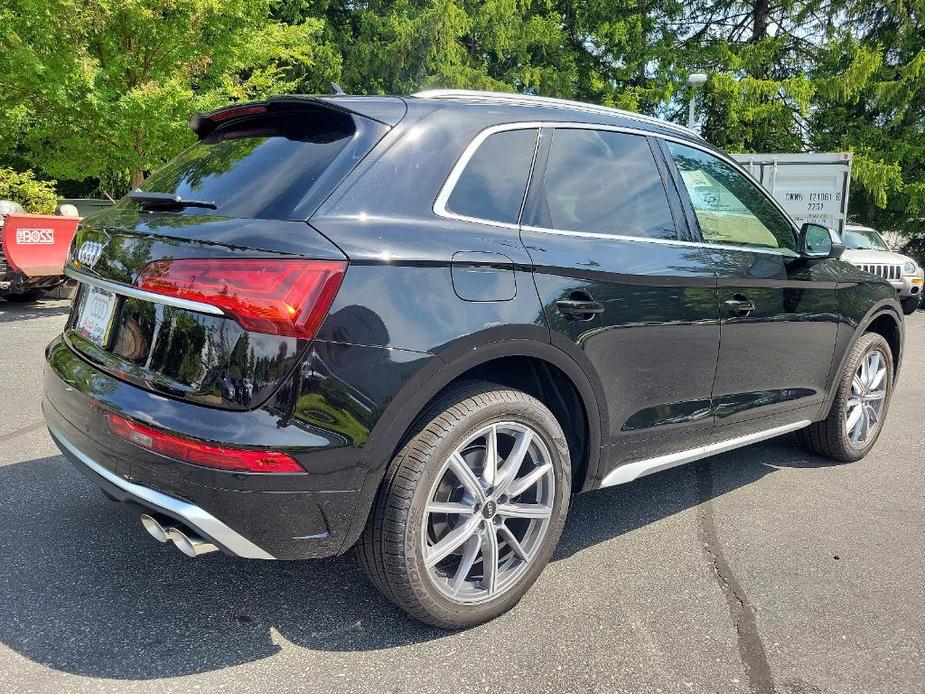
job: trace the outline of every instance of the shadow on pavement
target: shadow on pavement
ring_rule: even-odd
[[[0,323],[2,323],[54,316],[66,316],[70,310],[70,302],[65,300],[39,300],[21,303],[7,301],[0,298]]]
[[[142,531],[135,510],[109,502],[59,456],[0,466],[0,606],[0,640],[21,655],[49,667],[80,675],[122,679],[149,679],[205,672],[266,658],[278,652],[277,636],[309,649],[341,651],[378,650],[446,637],[452,635],[414,622],[378,594],[361,573],[352,556],[305,562],[268,562],[239,560],[216,554],[190,561],[169,545],[158,545]],[[554,561],[699,504],[695,466],[686,466],[641,479],[635,483],[574,497],[571,512]],[[710,460],[712,482],[710,498],[752,483],[779,467],[829,464],[821,458],[810,458],[792,441],[784,438]]]

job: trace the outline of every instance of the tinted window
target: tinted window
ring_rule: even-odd
[[[145,191],[176,193],[185,198],[216,202],[217,210],[194,209],[196,214],[206,213],[244,218],[291,219],[293,212],[322,174],[351,141],[355,127],[348,115],[304,111],[251,119],[221,128],[190,148],[148,178],[141,187]]]
[[[675,230],[666,194],[651,151],[645,137],[600,130],[560,129],[555,132],[548,159],[535,225],[546,228],[652,238],[676,238]]]
[[[795,249],[795,240],[791,224],[756,185],[730,165],[705,152],[674,143],[667,144],[677,165],[693,206],[704,241],[738,245],[754,245],[775,248]]]
[[[516,224],[520,211],[536,143],[537,129],[500,132],[489,136],[481,145],[469,161],[454,187],[446,206],[449,211],[463,216]]]

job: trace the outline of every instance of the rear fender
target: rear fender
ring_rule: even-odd
[[[531,357],[547,362],[561,370],[569,378],[581,397],[589,421],[589,461],[584,489],[592,488],[600,473],[602,431],[608,417],[601,385],[591,378],[573,357],[547,342],[548,333],[544,326],[518,326],[516,331],[509,325],[465,337],[451,343],[415,375],[395,397],[376,424],[364,449],[375,457],[364,461],[364,466],[368,471],[360,492],[351,527],[348,531],[341,552],[353,545],[359,537],[386,469],[422,411],[446,386],[476,367],[499,358],[516,356]]]

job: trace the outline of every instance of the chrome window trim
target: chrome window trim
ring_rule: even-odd
[[[457,161],[443,185],[434,203],[433,208],[434,213],[445,218],[488,225],[515,230],[519,229],[519,224],[462,215],[448,210],[446,206],[459,179],[472,157],[484,141],[494,134],[502,132],[534,129],[539,131],[542,126],[539,122],[526,122],[509,123],[492,126],[481,131],[475,137],[467,146]],[[524,200],[522,198],[518,211],[518,219],[522,212]],[[535,159],[537,145],[535,143],[534,154]],[[525,186],[524,199],[527,192]],[[539,141],[539,133],[536,141]]]
[[[605,476],[600,485],[600,488],[628,483],[646,475],[752,444],[806,427],[812,423],[809,419],[768,429],[683,451],[620,465]]]
[[[480,145],[491,135],[512,130],[553,128],[601,130],[662,139],[670,141],[702,151],[730,165],[754,184],[784,217],[790,223],[792,230],[796,233],[796,226],[782,207],[748,172],[733,159],[721,152],[689,140],[647,130],[606,124],[586,123],[578,121],[525,121],[493,125],[479,132],[467,146],[455,164],[440,190],[433,206],[433,213],[444,218],[487,225],[514,230],[524,229],[534,232],[566,236],[676,245],[687,247],[694,246],[707,249],[744,251],[795,258],[800,256],[790,249],[715,243],[704,241],[690,241],[679,239],[663,239],[594,232],[586,232],[522,225],[457,214],[447,209],[446,205],[463,171]]]
[[[743,251],[782,256],[790,258],[800,257],[796,253],[787,249],[776,249],[763,247],[691,241],[680,239],[664,239],[592,232],[582,232],[521,225],[521,229],[528,231],[556,235],[624,241],[669,245],[676,246],[701,248],[710,250],[724,250]]]
[[[120,295],[192,311],[219,316],[225,316],[224,311],[216,306],[200,302],[158,294],[120,283],[92,276],[65,266],[63,274],[82,283],[98,287]]]
[[[157,509],[170,513],[181,519],[192,528],[221,545],[237,556],[247,558],[272,560],[276,558],[235,531],[220,520],[200,507],[145,486],[124,479],[101,465],[82,452],[55,427],[48,423],[48,429],[56,443],[68,454],[101,478]]]

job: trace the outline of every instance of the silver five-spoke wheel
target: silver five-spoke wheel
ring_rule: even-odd
[[[555,497],[555,476],[550,454],[540,436],[527,425],[508,421],[492,424],[480,429],[461,443],[446,460],[430,491],[422,520],[423,559],[431,581],[446,596],[458,603],[479,603],[495,598],[517,582],[539,550],[548,531]]]
[[[844,416],[846,432],[852,444],[859,447],[864,446],[877,427],[882,417],[888,386],[886,357],[880,350],[874,349],[863,357],[852,379],[850,395],[847,399]]]

